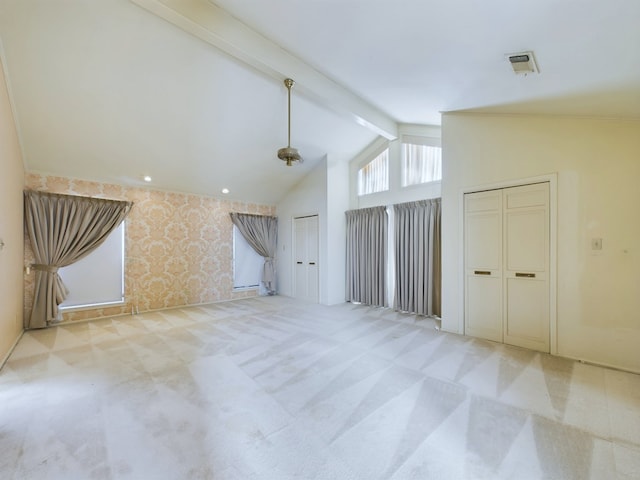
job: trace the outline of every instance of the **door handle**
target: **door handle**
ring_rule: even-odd
[[[491,272],[489,271],[485,271],[475,270],[474,273],[476,275],[491,275]]]
[[[309,265],[315,265],[315,262],[309,262]]]
[[[298,264],[303,264],[303,262],[299,261],[295,262]]]
[[[524,278],[535,278],[536,274],[534,273],[525,273],[517,272],[516,274],[515,272],[515,277]]]

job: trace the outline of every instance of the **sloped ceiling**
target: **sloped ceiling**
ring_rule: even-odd
[[[151,175],[153,188],[221,196],[222,187],[230,190],[229,198],[273,205],[328,153],[333,161],[347,161],[377,137],[375,133],[294,93],[292,100],[292,143],[303,155],[306,163],[288,168],[276,155],[277,150],[287,144],[287,92],[280,80],[268,77],[126,0],[50,1],[52,0],[0,3],[0,34],[3,42],[7,69],[27,170],[130,185],[145,185],[141,177]]]
[[[27,170],[141,186],[143,174],[153,176],[153,187],[219,196],[223,186],[231,189],[230,198],[274,204],[327,154],[331,161],[348,161],[381,134],[392,138],[395,123],[440,124],[440,111],[471,111],[608,116],[640,118],[640,2],[636,0],[521,0],[452,0],[445,2],[430,0],[261,0],[0,0],[0,37]],[[276,156],[277,149],[286,145],[286,91],[281,81],[287,76],[293,76],[292,143],[305,156],[305,164],[287,168]],[[533,49],[541,74],[514,76],[503,54]],[[187,22],[181,9],[189,7],[193,17]],[[209,14],[216,25],[206,25]]]
[[[328,76],[358,92],[363,98],[403,123],[440,124],[439,112],[484,109],[498,112],[640,117],[640,2],[636,0],[482,0],[447,0],[322,0],[308,1],[286,0],[213,0],[219,5],[254,29],[310,63]],[[533,50],[542,73],[525,77],[514,76],[504,54]]]

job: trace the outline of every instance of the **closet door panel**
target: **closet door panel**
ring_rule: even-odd
[[[504,189],[504,244],[505,248],[504,339],[505,343],[545,352],[550,352],[549,323],[549,195],[548,183]]]
[[[467,277],[466,288],[466,302],[468,307],[465,317],[465,333],[468,335],[495,341],[502,342],[503,331],[502,330],[502,279],[496,276],[492,277],[488,276],[475,276],[471,275]]]
[[[550,349],[549,322],[549,183],[542,183],[523,186],[466,194],[464,214],[465,292],[465,334],[546,352]]]
[[[294,274],[294,297],[302,299],[308,297],[308,287],[306,275],[307,253],[307,225],[306,218],[294,218]]]
[[[502,244],[500,236],[502,229],[502,219],[499,212],[492,212],[469,215],[467,221],[467,244],[466,253],[468,261],[467,265],[471,268],[476,269],[487,269],[497,271],[501,270],[502,256]]]
[[[319,266],[318,262],[319,248],[319,225],[317,216],[294,218],[294,296],[301,299],[312,302],[317,303],[319,299]]]
[[[505,218],[507,240],[506,261],[506,269],[512,271],[522,270],[527,271],[543,272],[547,270],[548,257],[548,245],[546,224],[547,219],[546,211],[541,208],[536,210],[508,211]]]
[[[316,304],[319,300],[319,269],[318,265],[319,247],[319,233],[318,216],[307,217],[307,263],[306,267],[307,285],[307,300]]]
[[[473,336],[501,342],[503,334],[502,295],[502,192],[496,191],[465,194],[465,334]]]
[[[547,316],[548,307],[546,282],[542,280],[507,278],[506,283],[506,294],[507,302],[505,338],[508,343],[538,350],[539,345],[548,333],[547,323],[543,321]]]

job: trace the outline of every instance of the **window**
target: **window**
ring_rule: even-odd
[[[389,190],[389,150],[387,149],[358,171],[358,196]]]
[[[101,245],[88,255],[71,265],[59,269],[58,273],[69,290],[69,294],[65,300],[60,306],[61,310],[112,304],[120,304],[124,302],[124,268],[125,222],[122,222],[106,239]]]
[[[248,243],[234,224],[233,229],[233,265],[234,289],[238,289],[259,288],[261,281],[261,275],[264,263],[264,258],[257,253]]]
[[[402,187],[437,181],[440,181],[442,177],[442,160],[441,147],[436,145],[436,140],[424,137],[410,136],[404,136],[402,146]]]

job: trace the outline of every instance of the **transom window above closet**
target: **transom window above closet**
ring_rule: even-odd
[[[434,138],[405,135],[402,138],[402,186],[404,187],[438,181],[442,179],[442,151],[440,145],[440,139]]]

